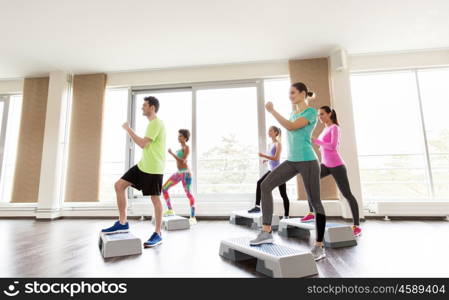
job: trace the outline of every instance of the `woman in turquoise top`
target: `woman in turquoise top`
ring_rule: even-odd
[[[180,182],[182,182],[186,195],[189,200],[190,208],[190,222],[192,226],[197,223],[195,215],[195,199],[191,192],[192,174],[188,166],[187,162],[187,158],[190,152],[190,147],[186,144],[190,137],[190,132],[186,129],[180,129],[178,132],[178,140],[182,147],[174,154],[171,149],[168,150],[169,154],[175,158],[177,165],[178,171],[171,176],[165,183],[162,188],[163,195],[167,205],[168,209],[164,214],[166,216],[171,216],[175,215],[172,206],[169,194],[168,192],[170,188],[174,186]]]
[[[309,100],[314,98],[314,93],[308,90],[304,83],[299,82],[293,84],[290,89],[290,99],[293,110],[289,119],[286,119],[274,109],[273,103],[269,102],[266,105],[266,110],[287,130],[288,140],[288,158],[268,175],[261,184],[262,200],[262,218],[263,224],[262,231],[254,240],[250,241],[251,245],[257,245],[273,242],[271,226],[273,211],[273,201],[272,190],[278,186],[286,182],[293,177],[300,174],[302,178],[309,202],[313,207],[316,217],[316,241],[312,253],[315,259],[318,260],[325,257],[325,253],[323,241],[326,221],[325,211],[320,198],[320,168],[317,157],[312,146],[311,135],[317,122],[317,110],[308,105]]]

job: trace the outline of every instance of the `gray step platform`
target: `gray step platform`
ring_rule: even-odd
[[[343,224],[333,223],[327,223],[324,238],[324,243],[326,247],[335,248],[343,247],[347,247],[357,245],[357,242],[353,234],[351,226]],[[280,221],[279,226],[279,234],[283,236],[292,237],[298,237],[302,239],[310,239],[310,230],[315,230],[315,222],[301,222],[299,218],[292,218],[290,219],[284,219]]]
[[[253,229],[258,229],[262,227],[262,214],[261,212],[257,213],[249,213],[246,211],[236,211],[231,213],[230,218],[230,224],[243,225],[249,226]],[[273,230],[277,230],[279,225],[279,216],[275,215],[273,215],[272,222],[272,228]]]
[[[162,228],[168,231],[179,230],[190,229],[190,224],[189,219],[181,216],[176,215],[174,216],[166,216],[162,217]],[[154,225],[155,219],[153,216],[151,221]]]
[[[142,243],[140,239],[129,233],[122,233],[106,234],[100,233],[99,241],[99,245],[100,251],[103,257],[106,258],[122,256],[135,255],[142,253]]]
[[[314,258],[310,252],[306,252],[293,248],[276,244],[265,244],[257,246],[252,246],[248,243],[252,238],[234,238],[221,241],[219,255],[232,261],[241,261],[256,258],[257,260],[256,270],[270,277],[281,278],[291,277],[298,278],[312,276],[318,274],[318,272]]]

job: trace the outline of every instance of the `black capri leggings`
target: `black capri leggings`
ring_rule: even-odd
[[[347,200],[350,206],[353,218],[354,225],[360,225],[359,213],[359,209],[357,201],[351,191],[346,169],[345,165],[341,165],[333,168],[326,167],[325,165],[321,164],[320,178],[323,178],[329,175],[332,175],[340,191]],[[311,205],[309,201],[309,207],[310,211],[314,211]]]
[[[281,196],[283,200],[284,210],[284,216],[289,216],[289,200],[286,189],[286,183],[284,183],[278,186],[278,188]],[[257,182],[256,195],[256,205],[260,207],[261,199],[261,184],[266,177],[271,173],[271,171],[267,171]]]

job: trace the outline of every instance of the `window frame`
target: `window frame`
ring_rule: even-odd
[[[0,133],[0,178],[4,177],[3,176],[3,163],[5,148],[7,127],[9,114],[9,102],[11,95],[0,95],[0,102],[3,102],[2,121]]]
[[[416,94],[418,102],[420,125],[424,147],[425,171],[427,179],[427,187],[429,195],[427,199],[410,199],[411,201],[424,202],[423,200],[442,201],[446,200],[435,196],[435,186],[432,172],[432,168],[426,129],[426,121],[424,116],[424,112],[421,87],[419,77],[419,72],[425,70],[448,70],[449,67],[445,66],[430,66],[428,67],[406,68],[384,69],[374,70],[352,71],[350,73],[350,77],[359,75],[380,74],[408,72],[412,73],[415,83]],[[369,198],[364,200],[368,202],[376,202],[386,200],[382,197],[376,197],[374,198]],[[372,157],[377,157],[384,156],[384,154],[374,155],[362,155],[358,154],[357,158],[369,156]],[[403,201],[406,199],[398,199],[394,198],[393,202]],[[361,180],[360,184],[363,192],[363,181]],[[405,155],[401,154],[393,153],[389,155]]]
[[[192,105],[191,127],[192,135],[191,143],[192,151],[191,157],[192,163],[192,172],[197,173],[198,163],[197,151],[198,147],[197,140],[197,92],[202,90],[247,87],[256,87],[258,144],[258,152],[265,152],[267,146],[265,114],[264,81],[272,79],[285,79],[289,76],[279,76],[271,78],[260,78],[240,80],[217,81],[183,84],[169,84],[141,86],[131,86],[129,89],[128,114],[128,121],[131,127],[135,128],[136,117],[135,114],[136,96],[143,93],[166,92],[188,90],[192,92],[192,97],[191,101]],[[210,194],[197,194],[198,188],[197,179],[195,175],[192,182],[192,188],[193,192],[202,202],[209,203],[217,203],[213,199],[220,199],[218,202],[222,200],[229,202],[242,202],[246,203],[253,198],[253,193],[222,194],[217,192],[212,198]],[[128,169],[134,161],[134,144],[129,136],[127,139],[127,157],[125,165]],[[267,167],[259,160],[259,177],[267,171]],[[135,197],[132,189],[128,189],[128,198],[137,201],[144,197]],[[182,195],[173,195],[173,202],[185,197]]]
[[[5,149],[6,140],[8,123],[9,119],[9,112],[10,106],[9,104],[12,97],[19,96],[23,97],[23,93],[15,92],[13,93],[4,93],[0,94],[0,101],[4,102],[4,108],[3,112],[2,125],[0,135],[0,176],[0,180],[4,179],[3,178],[3,169]],[[14,209],[25,210],[34,209],[37,205],[37,203],[19,203],[0,201],[0,208],[4,208],[8,209],[9,208],[14,207]]]

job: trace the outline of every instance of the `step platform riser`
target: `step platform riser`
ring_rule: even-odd
[[[230,223],[236,225],[240,225],[247,226],[255,230],[258,230],[262,228],[262,214],[260,213],[249,213],[245,211],[235,211],[237,212],[232,212],[230,218]],[[279,216],[275,215],[273,215],[272,219],[272,223],[271,225],[273,230],[278,230],[279,224]]]
[[[233,239],[223,240],[220,245],[220,249],[219,254],[223,257],[232,261],[236,262],[253,259],[257,259],[256,270],[270,277],[281,278],[287,277],[298,278],[316,275],[318,272],[315,262],[311,253],[280,245],[274,244],[266,244],[258,246],[250,246],[249,243],[250,238]]]
[[[339,224],[335,224],[329,223],[325,230],[324,241],[325,247],[334,248],[348,247],[357,245],[357,242],[353,234],[351,226]],[[311,231],[316,231],[314,223],[302,223],[295,219],[289,219],[285,220],[281,220],[279,226],[279,235],[287,237],[296,237],[300,239],[306,240],[310,239]]]
[[[169,217],[163,217],[162,220],[162,228],[167,231],[183,230],[190,229],[190,224],[189,219],[184,217],[178,216],[171,216]],[[155,218],[153,216],[152,218],[152,224],[156,223],[155,222]]]
[[[108,258],[124,256],[137,255],[142,254],[142,243],[140,239],[129,233],[117,233],[115,234],[100,234],[99,241],[99,248],[101,253],[104,258]]]

